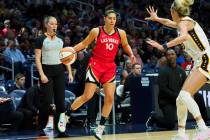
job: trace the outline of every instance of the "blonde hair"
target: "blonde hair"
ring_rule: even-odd
[[[46,16],[43,21],[45,27],[48,23],[49,23],[50,19],[57,19],[55,17],[51,16]]]
[[[53,16],[46,16],[45,18],[44,16],[43,25],[43,31],[46,32],[47,32],[47,26],[51,19],[53,19],[58,20]],[[55,34],[56,36],[56,33]]]
[[[194,2],[194,0],[174,0],[173,5],[172,3],[171,9],[176,11],[179,15],[181,17],[187,16],[190,15],[190,7]]]

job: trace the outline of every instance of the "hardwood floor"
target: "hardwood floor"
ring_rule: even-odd
[[[176,133],[176,131],[163,131],[159,132],[156,132],[134,133],[119,134],[105,135],[103,136],[103,140],[170,140]],[[97,140],[92,136],[86,136],[82,137],[77,137],[61,138],[55,140],[68,140],[66,139],[71,140]],[[189,134],[190,138],[191,139],[195,130],[189,130],[188,129],[187,134]]]

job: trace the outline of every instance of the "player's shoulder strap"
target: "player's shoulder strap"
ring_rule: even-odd
[[[102,26],[98,26],[98,29],[99,31],[96,39],[98,39],[99,35],[100,36],[102,28]]]
[[[121,41],[121,36],[119,30],[119,28],[115,27],[115,31],[116,31]]]

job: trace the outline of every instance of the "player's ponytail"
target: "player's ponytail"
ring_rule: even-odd
[[[172,3],[171,9],[176,11],[179,15],[181,17],[187,16],[190,15],[190,7],[194,2],[194,0],[174,0],[173,5]]]

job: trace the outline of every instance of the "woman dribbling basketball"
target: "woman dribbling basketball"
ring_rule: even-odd
[[[102,115],[99,126],[95,129],[95,137],[101,140],[103,131],[105,127],[104,125],[109,115],[112,108],[115,90],[115,82],[116,66],[114,60],[118,50],[118,47],[121,43],[124,50],[130,57],[132,63],[135,63],[135,58],[129,45],[127,39],[125,31],[121,29],[115,28],[116,20],[116,12],[113,10],[107,10],[104,17],[105,25],[92,29],[87,37],[83,41],[76,45],[73,49],[77,52],[83,49],[96,39],[96,44],[92,52],[92,55],[89,61],[88,67],[86,75],[86,81],[84,93],[79,97],[75,100],[71,106],[71,112],[73,112],[90,99],[91,99],[95,92],[98,82],[103,86],[103,90],[105,95],[104,100],[104,104],[102,110]],[[60,122],[61,129],[65,130],[66,120],[62,119]],[[70,116],[70,112],[67,112],[66,115]],[[62,114],[62,118],[64,118],[65,114]]]

